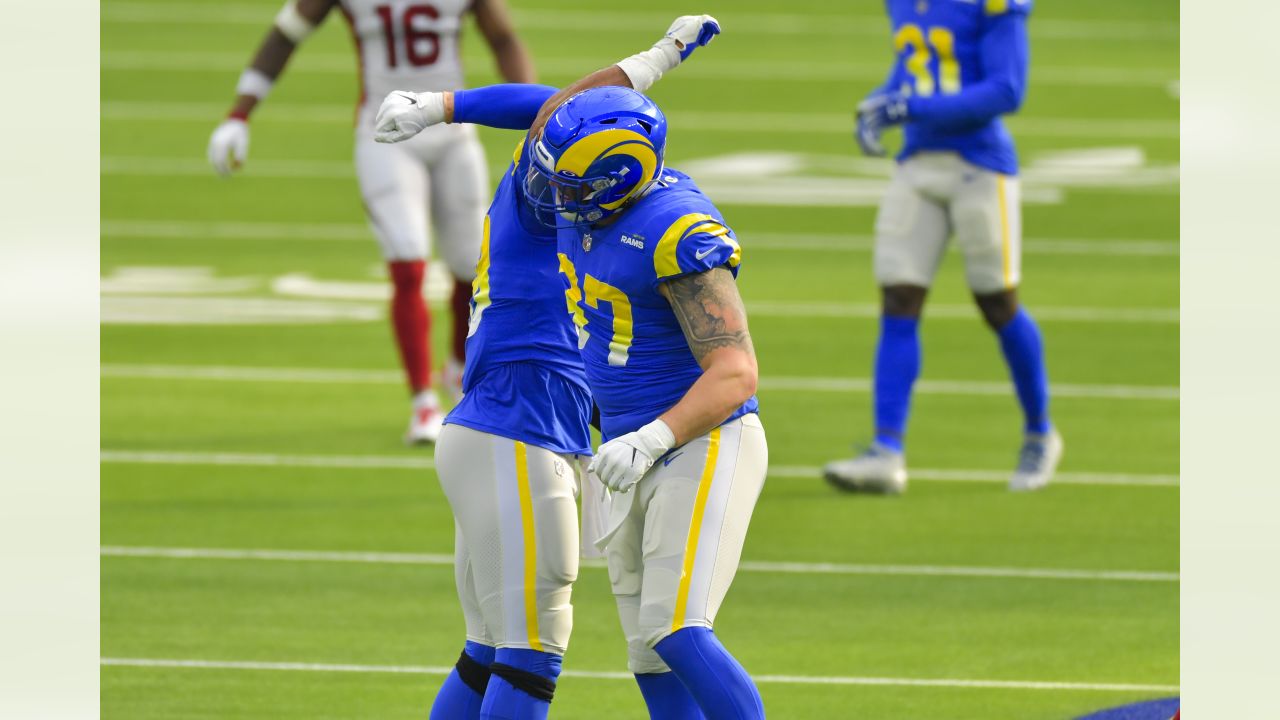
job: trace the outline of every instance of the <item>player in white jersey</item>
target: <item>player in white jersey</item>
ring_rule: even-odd
[[[249,145],[248,116],[269,93],[297,46],[335,9],[345,16],[353,35],[362,85],[355,126],[355,165],[364,206],[394,284],[390,315],[412,399],[412,414],[405,440],[411,443],[435,442],[444,416],[431,382],[430,312],[421,294],[433,227],[437,253],[455,280],[452,295],[452,355],[444,364],[444,383],[456,393],[460,393],[471,289],[482,233],[483,218],[490,192],[483,151],[471,125],[441,125],[429,128],[409,141],[392,145],[373,142],[373,121],[380,100],[393,90],[444,91],[464,87],[459,44],[464,16],[471,12],[493,53],[501,76],[509,82],[533,82],[533,64],[511,25],[505,0],[287,0],[236,87],[237,98],[228,117],[213,133],[207,150],[211,164],[223,176],[245,163]]]

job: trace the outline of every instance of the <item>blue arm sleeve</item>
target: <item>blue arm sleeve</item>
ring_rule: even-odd
[[[526,130],[532,125],[540,107],[559,90],[551,86],[526,84],[499,84],[479,88],[455,91],[453,123],[469,123],[501,129]]]
[[[994,19],[981,41],[983,80],[964,88],[957,94],[909,98],[908,103],[908,122],[940,127],[951,127],[981,125],[1001,115],[1016,111],[1021,105],[1025,92],[1029,52],[1025,14],[1011,13]]]

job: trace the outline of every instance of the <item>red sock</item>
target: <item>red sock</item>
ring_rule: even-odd
[[[394,289],[391,305],[391,317],[403,365],[411,391],[415,393],[431,387],[430,314],[422,293],[426,263],[422,260],[408,261],[391,261],[388,265]]]
[[[469,329],[470,301],[472,293],[471,283],[455,280],[451,302],[451,306],[453,317],[453,333],[452,342],[453,356],[460,365],[464,364],[465,354],[465,345]]]

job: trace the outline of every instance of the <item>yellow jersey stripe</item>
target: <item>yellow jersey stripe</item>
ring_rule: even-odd
[[[694,563],[697,552],[702,521],[717,463],[720,442],[721,428],[717,427],[710,432],[707,454],[695,501],[684,554],[671,630],[675,632],[682,627],[687,604]]]
[[[985,11],[987,15],[998,15],[1008,11],[1008,0],[986,0]]]
[[[532,650],[542,651],[538,621],[536,582],[536,539],[534,518],[528,472],[527,448],[524,442],[515,441],[515,462],[522,521],[524,556],[524,586],[526,622],[529,645]]]
[[[1002,266],[1003,282],[1006,289],[1011,287],[1011,254],[1008,209],[1006,198],[1005,175],[997,175],[997,190],[1001,227],[1002,255]]]
[[[482,243],[478,262],[476,268],[476,275],[472,285],[472,296],[474,305],[469,323],[470,328],[468,336],[473,333],[484,311],[490,304],[490,217],[486,214],[483,221]]]
[[[657,279],[679,275],[682,271],[677,260],[677,252],[679,240],[685,236],[690,228],[697,224],[706,222],[719,223],[712,217],[704,213],[691,213],[680,217],[667,228],[659,242],[654,254],[654,263]]]

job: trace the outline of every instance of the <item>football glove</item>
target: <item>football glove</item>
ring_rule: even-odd
[[[857,105],[857,122],[855,132],[855,137],[863,153],[869,156],[882,157],[887,154],[881,141],[881,135],[886,128],[903,123],[907,118],[907,97],[900,92],[873,94]]]
[[[669,28],[664,36],[648,50],[629,57],[616,64],[627,76],[636,92],[645,92],[667,72],[671,71],[689,57],[695,49],[709,43],[720,31],[719,23],[711,15],[679,16]]]
[[[249,131],[247,122],[239,118],[227,118],[212,132],[207,151],[209,161],[219,175],[227,176],[245,163],[249,146]]]
[[[597,450],[588,469],[588,474],[594,474],[605,486],[614,491],[624,493],[629,492],[640,480],[658,459],[675,445],[674,434],[663,420],[658,419],[636,430],[602,444]]]
[[[374,140],[381,143],[393,143],[402,141],[412,137],[427,127],[445,122],[443,93],[437,92],[416,93],[405,91],[393,91],[386,96],[377,112],[374,127]]]
[[[721,31],[718,21],[710,15],[698,15],[696,16],[681,16],[676,19],[665,34],[664,40],[672,40],[682,63],[697,48],[709,44]]]

